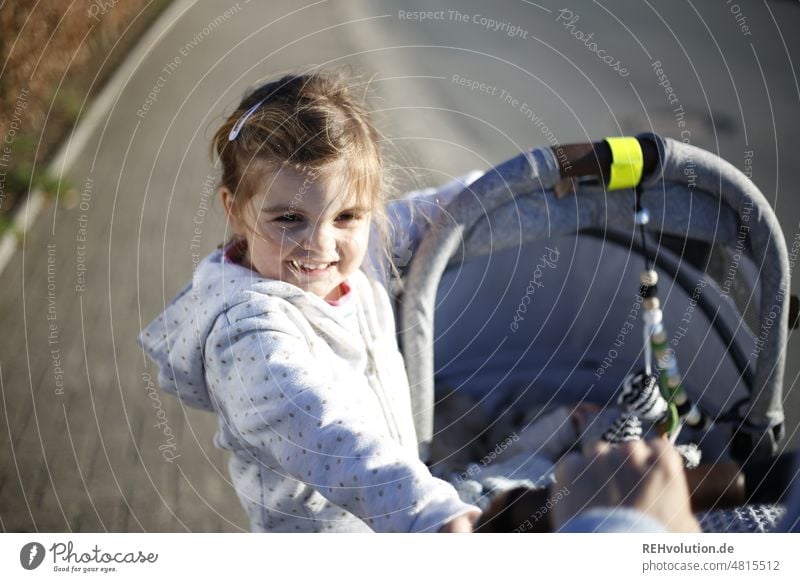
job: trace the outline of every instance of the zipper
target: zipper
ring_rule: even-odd
[[[383,377],[377,364],[372,348],[365,338],[369,337],[374,340],[368,326],[366,321],[366,316],[361,309],[361,305],[359,305],[357,310],[359,318],[359,324],[368,358],[368,365],[372,372],[368,368],[368,379],[371,374],[379,386],[372,388],[384,413],[384,419],[389,430],[395,440],[400,444],[404,444],[401,432],[397,420],[385,394]]]

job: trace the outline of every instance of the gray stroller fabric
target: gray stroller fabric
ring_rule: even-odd
[[[468,260],[497,254],[506,249],[531,266],[542,258],[538,255],[519,257],[527,243],[571,239],[572,243],[561,242],[566,257],[585,252],[575,234],[591,229],[633,240],[633,190],[608,192],[600,185],[582,184],[576,196],[556,200],[551,190],[559,178],[557,159],[548,147],[524,153],[491,170],[456,197],[426,235],[412,261],[404,286],[413,292],[406,293],[400,305],[400,337],[412,391],[412,398],[421,456],[426,459],[433,432],[435,315],[439,285],[448,267],[459,267]],[[773,452],[783,420],[782,385],[788,317],[789,274],[786,247],[779,225],[766,199],[750,181],[733,166],[709,152],[648,133],[639,137],[653,140],[659,148],[661,164],[643,183],[642,204],[651,214],[648,231],[742,249],[756,267],[759,275],[759,326],[748,339],[731,301],[716,289],[716,302],[733,326],[733,340],[749,357],[742,370],[722,382],[698,386],[698,390],[722,409],[736,391],[749,397],[741,430],[751,432],[754,443],[765,437],[766,444],[760,455]],[[624,273],[607,277],[609,296],[631,290],[631,300],[635,299],[635,286],[614,276],[630,276]],[[586,389],[588,383],[572,379],[568,376],[546,380],[555,390],[564,385]],[[590,299],[605,309],[609,300],[594,290]],[[617,334],[619,325],[614,323],[611,332],[602,328],[591,333]],[[694,280],[712,283],[698,272]],[[447,365],[458,367],[457,359],[450,357]],[[686,346],[703,344],[691,339]],[[497,346],[497,353],[504,353],[502,344]],[[597,362],[587,361],[588,370]]]
[[[442,394],[443,387],[471,396],[486,410],[491,422],[519,410],[545,404],[568,404],[586,400],[602,405],[614,398],[625,375],[642,367],[641,299],[638,293],[638,280],[644,261],[628,246],[599,240],[590,236],[567,236],[527,243],[521,250],[526,260],[519,258],[519,249],[507,249],[448,270],[443,277],[436,297],[435,348],[437,417],[451,399]],[[666,325],[689,395],[714,417],[748,395],[746,379],[727,353],[735,349],[747,358],[756,346],[733,301],[699,271],[684,262],[679,266],[687,287],[670,280],[680,261],[669,250],[661,249],[656,268],[662,282],[660,289]],[[540,268],[550,249],[558,250],[560,257],[551,267]],[[732,333],[731,341],[714,332],[714,327],[724,323]],[[746,372],[752,377],[756,358],[747,359]]]

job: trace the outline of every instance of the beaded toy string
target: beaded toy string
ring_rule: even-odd
[[[645,228],[651,218],[649,212],[642,204],[642,187],[637,181],[634,189],[635,197],[634,222],[639,231],[644,258],[645,268],[640,275],[640,293],[643,302],[642,307],[644,362],[644,371],[628,374],[624,380],[618,403],[625,410],[606,432],[603,438],[609,442],[616,443],[641,438],[643,433],[641,419],[654,423],[659,433],[666,434],[674,444],[685,424],[695,427],[707,427],[707,420],[698,407],[690,401],[686,392],[674,352],[669,346],[657,289],[658,275],[647,251],[647,240]],[[700,452],[696,445],[678,445],[687,466],[696,466],[700,459]],[[654,372],[652,364],[653,360],[657,366]]]

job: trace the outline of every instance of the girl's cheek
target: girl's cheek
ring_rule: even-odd
[[[359,234],[352,234],[341,237],[337,240],[337,247],[340,249],[345,251],[350,258],[356,258],[366,250],[366,240]]]
[[[260,233],[264,239],[275,245],[285,245],[296,238],[297,236],[291,228],[272,225],[268,225],[260,228]]]
[[[366,254],[368,248],[370,237],[370,232],[369,228],[365,228],[361,233],[359,240],[359,244],[362,254]]]

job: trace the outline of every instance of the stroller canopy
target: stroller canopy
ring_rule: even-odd
[[[594,389],[593,398],[609,398],[639,354],[641,333],[626,333],[626,351],[614,348],[635,300],[643,250],[635,234],[633,189],[608,192],[600,182],[580,182],[576,195],[557,199],[552,190],[561,177],[557,154],[549,146],[526,152],[489,171],[455,197],[428,231],[411,262],[404,283],[407,290],[399,306],[399,335],[410,382],[421,457],[426,458],[432,435],[436,380],[475,390],[495,391],[508,403],[509,390],[493,384],[508,384],[514,400],[524,402],[533,382],[573,399],[585,397]],[[789,264],[784,238],[770,205],[753,183],[733,166],[710,152],[651,133],[637,136],[656,144],[659,163],[640,183],[640,202],[651,213],[646,235],[661,279],[678,283],[665,298],[665,324],[669,332],[680,335],[689,304],[696,313],[690,338],[675,343],[679,362],[693,362],[686,374],[689,392],[713,418],[734,415],[735,437],[748,454],[772,455],[783,434],[782,386],[788,323]],[[716,258],[690,265],[666,240],[705,244]],[[520,294],[509,281],[492,280],[492,286],[480,283],[505,264],[506,270],[522,273]],[[474,301],[484,287],[503,290],[504,307]],[[560,271],[561,282],[544,285],[536,277],[549,269]],[[703,350],[725,353],[726,364],[704,365],[709,357]],[[481,367],[494,367],[491,385],[482,385]],[[746,292],[731,297],[732,280],[745,281]],[[743,316],[750,308],[756,316],[748,327]],[[481,317],[462,317],[467,305],[477,313]],[[603,360],[619,358],[613,373]],[[567,311],[566,297],[577,307]],[[459,277],[470,284],[451,284]],[[611,308],[616,297],[621,308]],[[732,406],[740,396],[743,406]],[[531,289],[539,294],[530,302]],[[475,340],[482,333],[489,341]]]

